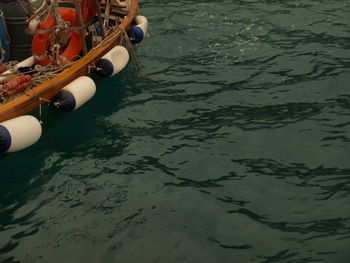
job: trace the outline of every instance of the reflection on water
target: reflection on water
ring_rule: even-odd
[[[245,1],[193,2],[141,1],[142,12],[150,21],[149,36],[135,49],[144,70],[138,73],[130,66],[116,78],[102,81],[93,101],[62,120],[44,136],[38,144],[22,152],[1,158],[0,195],[0,262],[116,262],[224,262],[299,263],[320,262],[347,263],[350,256],[348,249],[350,237],[350,206],[349,125],[350,37],[348,28],[350,7],[346,1],[295,1]]]

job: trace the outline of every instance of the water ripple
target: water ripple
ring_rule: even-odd
[[[131,65],[115,78],[100,80],[100,88],[91,102],[65,118],[42,137],[41,141],[27,150],[0,159],[2,170],[0,178],[0,262],[6,262],[140,262],[228,262],[235,258],[240,262],[278,263],[300,263],[319,262],[346,263],[350,257],[348,246],[350,235],[350,206],[349,125],[350,96],[348,91],[350,58],[349,4],[345,1],[253,0],[203,2],[146,0],[141,2],[141,12],[149,18],[150,28],[145,41],[134,48],[143,70],[138,74]]]

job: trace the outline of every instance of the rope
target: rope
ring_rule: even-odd
[[[35,11],[34,9],[34,14],[37,16],[41,16],[43,13],[44,15],[45,10],[44,8],[47,3],[46,4],[46,0],[42,0],[42,3],[40,7],[38,7]],[[41,11],[41,14],[40,13]]]
[[[25,6],[25,5],[21,0],[17,0],[17,1],[21,6],[23,10],[27,15],[29,18],[31,16],[32,12],[28,11],[28,10]]]
[[[133,65],[138,72],[142,71],[141,70],[141,67],[137,57],[133,49],[132,44],[129,38],[125,29],[122,29],[123,34],[122,37],[122,44],[128,51],[130,55]]]
[[[89,65],[88,66],[88,74],[90,74],[92,69],[95,70],[99,71],[100,70],[102,69],[98,67],[97,67],[95,63],[94,64],[94,59],[90,57],[89,57],[90,59],[90,61],[92,65],[93,66]]]
[[[16,76],[24,74],[32,74],[32,82],[31,86],[23,93],[29,95],[27,91],[53,78],[76,63],[76,61],[68,62],[64,65],[57,65],[51,64],[44,67],[37,65],[33,68],[25,73],[19,72],[15,61],[12,61],[2,64],[7,66],[11,73],[0,74],[0,77],[7,76]],[[130,40],[125,29],[119,27],[117,21],[117,25],[109,27],[106,31],[106,37],[101,41],[92,47],[92,50],[114,43],[117,38],[120,37],[120,44],[124,46],[129,52],[133,65],[137,71],[141,71],[140,63],[139,62],[134,51]],[[57,5],[61,3],[66,3],[69,1],[59,0],[52,0],[48,6],[41,12],[40,18],[46,20],[50,14],[56,11],[57,13]],[[0,104],[14,99],[22,94],[21,93],[9,98],[5,98],[0,88]],[[93,70],[100,70],[95,64],[94,59],[90,57],[90,62],[88,66],[88,74]],[[85,27],[67,27],[66,25],[65,30],[81,30]],[[98,36],[97,32],[95,28],[89,27],[94,37]],[[37,34],[48,32],[48,30],[41,30],[34,33]],[[53,29],[50,29],[50,31],[58,28],[62,30],[63,27],[58,26]],[[39,99],[51,103],[48,101],[43,98],[39,98]],[[78,62],[80,56],[77,54]],[[42,111],[40,107],[38,111]],[[7,29],[6,32],[8,34]]]
[[[90,26],[89,29],[89,33],[93,34],[92,35],[92,48],[94,48],[96,46],[98,42],[97,43],[98,39],[97,41],[98,35],[98,33],[95,27],[94,26]]]

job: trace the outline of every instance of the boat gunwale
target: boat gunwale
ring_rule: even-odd
[[[10,101],[0,105],[0,123],[7,120],[26,114],[37,108],[42,104],[50,100],[63,88],[75,79],[81,76],[89,75],[89,67],[94,68],[99,59],[115,46],[120,41],[122,36],[121,34],[130,27],[137,14],[138,6],[138,0],[132,0],[128,15],[125,17],[123,22],[118,26],[119,30],[112,33],[108,37],[104,43],[91,50],[71,66],[60,73],[51,79],[48,80],[29,90],[22,95]]]

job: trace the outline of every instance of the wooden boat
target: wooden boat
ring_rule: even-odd
[[[81,10],[79,4],[81,4],[80,0],[50,0],[48,6],[51,8],[63,8],[76,10],[78,25],[64,30],[72,30],[80,34],[82,41],[83,56],[75,61],[64,61],[60,60],[56,56],[56,62],[48,65],[41,66],[40,70],[48,74],[44,74],[46,79],[37,85],[33,84],[22,93],[18,94],[14,97],[0,103],[0,152],[11,152],[23,149],[36,142],[41,137],[41,129],[36,122],[31,125],[32,117],[23,117],[44,103],[51,102],[56,99],[60,91],[66,90],[70,91],[70,87],[75,86],[90,86],[91,94],[83,94],[83,103],[93,95],[95,86],[91,81],[84,79],[88,77],[92,71],[99,70],[98,64],[106,58],[111,58],[113,64],[113,59],[118,61],[118,58],[112,58],[119,55],[122,49],[116,51],[116,47],[121,46],[122,42],[128,47],[127,50],[131,53],[130,42],[140,42],[147,30],[147,20],[143,17],[138,15],[138,0],[127,0],[130,2],[123,2],[126,0],[86,0],[89,1],[95,1],[95,13],[93,15],[95,22],[88,25],[83,22]],[[83,33],[87,26],[97,26],[100,28],[101,32],[99,36],[95,35],[94,41],[100,40],[99,44],[87,51],[86,44]],[[46,22],[41,18],[41,21],[35,25],[33,43],[37,34],[43,36],[48,33],[41,26]],[[28,66],[28,61],[35,61],[36,64],[40,64],[40,56],[33,56],[13,67],[18,70],[18,65]],[[9,70],[0,75],[0,79],[13,75]],[[112,71],[106,75],[114,75],[116,72],[112,65]],[[121,70],[126,65],[125,60],[122,65],[116,66],[121,68],[116,71]],[[55,25],[53,30],[60,31],[59,27]],[[86,87],[77,87],[78,89],[82,90]],[[139,30],[142,36],[136,34]],[[46,20],[50,14],[46,13]],[[76,107],[69,107],[73,111]],[[58,6],[52,6],[54,2]],[[19,142],[13,143],[14,139]],[[73,95],[77,91],[72,91]],[[128,60],[130,56],[126,55]],[[23,138],[30,138],[27,140]]]

